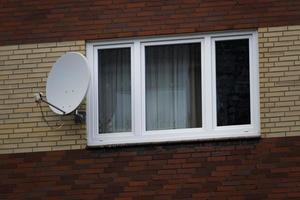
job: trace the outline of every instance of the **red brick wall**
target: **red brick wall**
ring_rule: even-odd
[[[9,44],[31,43],[55,41],[78,40],[86,40],[123,37],[157,35],[196,32],[251,28],[299,24],[300,18],[300,0],[205,0],[141,0],[137,1],[121,0],[52,0],[44,1],[28,0],[24,1],[8,0],[0,0],[0,45]]]
[[[290,137],[286,138],[279,138],[255,140],[233,141],[164,145],[99,149],[49,152],[21,154],[0,155],[0,199],[107,199],[132,200],[163,199],[227,199],[234,200],[279,199],[300,199],[300,137]]]

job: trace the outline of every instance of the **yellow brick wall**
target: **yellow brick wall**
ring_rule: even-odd
[[[18,45],[4,46],[0,47],[0,154],[7,153],[29,152],[74,149],[84,148],[86,143],[85,126],[74,124],[73,116],[66,116],[60,117],[51,112],[46,104],[42,104],[42,108],[47,122],[43,120],[40,109],[34,101],[33,94],[40,91],[45,93],[45,85],[48,74],[53,64],[60,56],[69,51],[76,51],[85,54],[85,41],[72,41],[70,42],[46,43],[36,44]],[[60,128],[61,120],[64,124]]]
[[[261,119],[261,132],[263,137],[273,137],[296,136],[300,136],[300,26],[283,26],[281,27],[277,27],[261,28],[258,30],[259,36],[260,87]]]
[[[48,74],[53,64],[59,56],[69,51],[76,51],[85,54],[85,41],[72,41],[67,42],[32,44],[22,45],[0,46],[0,154],[7,153],[30,152],[41,151],[64,150],[85,148],[86,144],[86,135],[85,126],[75,124],[73,120],[73,116],[65,116],[61,117],[56,115],[50,110],[46,104],[42,104],[42,108],[47,122],[44,122],[40,109],[34,101],[33,94],[39,91],[45,92],[45,85]],[[300,26],[285,26],[279,27],[259,28],[259,45],[261,120],[261,127],[262,137],[280,137],[300,135]],[[63,126],[59,127],[62,122]]]

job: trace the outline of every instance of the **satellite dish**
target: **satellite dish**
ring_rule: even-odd
[[[63,115],[68,114],[75,110],[79,105],[82,101],[86,94],[88,88],[90,77],[90,73],[87,60],[82,54],[75,52],[68,52],[62,56],[56,61],[51,70],[48,77],[46,87],[46,93],[48,104],[52,111],[58,114]]]

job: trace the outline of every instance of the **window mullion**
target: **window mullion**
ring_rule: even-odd
[[[139,120],[141,130],[140,131],[140,135],[142,135],[146,133],[146,88],[145,84],[146,86],[145,80],[146,82],[145,73],[145,47],[143,43],[139,43],[138,48],[139,46],[139,62],[140,74],[139,78],[140,82],[139,84],[140,88],[140,94],[139,98],[141,103],[140,106],[140,115],[141,113]]]
[[[142,116],[142,101],[141,97],[142,97],[142,80],[141,59],[141,51],[140,42],[136,41],[135,41],[133,45],[132,56],[132,89],[133,93],[132,97],[133,117],[132,115],[133,123],[133,131],[134,135],[138,135],[137,136],[142,134],[142,127],[143,120],[140,119],[144,118]]]
[[[202,55],[202,70],[203,68],[202,78],[203,82],[202,87],[203,94],[202,97],[203,105],[202,103],[203,111],[203,126],[204,130],[210,131],[213,129],[215,120],[214,119],[213,102],[214,104],[215,100],[213,93],[213,84],[215,80],[215,76],[213,75],[212,58],[212,46],[211,37],[207,36],[206,36],[204,40],[204,44],[202,48],[202,52],[204,52]]]

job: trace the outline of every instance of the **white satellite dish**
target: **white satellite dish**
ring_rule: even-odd
[[[88,87],[90,79],[90,73],[87,60],[82,54],[75,52],[68,52],[62,56],[56,61],[51,70],[48,77],[46,86],[46,90],[47,102],[52,111],[58,114],[62,115],[69,114],[77,108],[84,98],[86,94]]]

